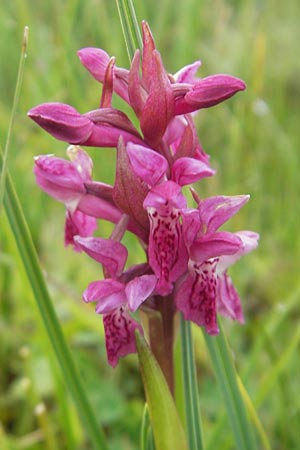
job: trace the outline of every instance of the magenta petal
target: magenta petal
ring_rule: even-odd
[[[196,182],[205,177],[214,175],[215,171],[212,169],[205,163],[199,160],[193,158],[183,157],[176,160],[172,168],[172,179],[181,186],[192,184]]]
[[[103,265],[108,272],[110,277],[114,278],[119,276],[123,271],[126,261],[128,253],[126,247],[122,244],[118,242],[108,239],[104,239],[99,237],[83,237],[77,236],[74,241],[91,257]]]
[[[158,183],[166,172],[168,168],[168,162],[163,156],[156,152],[143,146],[133,144],[129,142],[126,147],[130,162],[134,171],[147,185],[151,187]]]
[[[258,244],[259,236],[257,233],[250,231],[241,231],[233,234],[240,239],[242,244],[238,250],[234,254],[223,255],[220,259],[218,266],[218,273],[220,274],[224,273],[229,266],[233,265],[236,261],[240,259],[241,256],[248,253],[256,248]]]
[[[230,277],[225,273],[218,277],[217,290],[217,311],[222,315],[238,321],[243,324],[244,322],[244,318],[239,296],[234,286]]]
[[[102,49],[89,47],[90,48],[84,48],[78,51],[78,55],[82,63],[95,79],[101,83],[104,83],[106,68],[109,63],[110,59],[109,55]],[[128,70],[124,69],[120,69],[116,67],[114,71],[114,78],[113,82],[114,90],[117,94],[127,102],[129,102],[128,95]]]
[[[83,299],[86,303],[97,301],[96,312],[100,314],[104,314],[109,313],[113,311],[122,305],[126,302],[125,290],[123,289],[125,288],[124,284],[112,279],[104,279],[106,280],[97,281],[90,283],[86,289],[83,294]]]
[[[219,331],[216,319],[216,302],[217,286],[216,269],[217,259],[199,264],[193,263],[191,265],[189,273],[176,292],[175,301],[178,309],[183,313],[185,320],[190,320],[199,325],[204,327],[207,333],[214,335],[218,334]]]
[[[109,55],[105,51],[101,49],[90,47],[86,47],[88,48],[83,48],[77,52],[81,62],[96,80],[102,83],[104,82],[105,74],[106,69],[110,59]]]
[[[89,155],[80,147],[76,145],[70,145],[67,149],[67,154],[72,163],[76,168],[79,174],[84,182],[90,182],[93,168],[93,162]]]
[[[184,83],[195,84],[199,79],[194,77],[196,76],[195,75],[201,65],[201,61],[197,61],[189,65],[185,66],[173,75],[176,82],[177,83]]]
[[[49,195],[62,202],[74,209],[75,209],[80,199],[85,192],[83,180],[80,174],[72,162],[49,155],[39,155],[35,160],[34,172],[36,177],[36,181],[39,186],[43,190]]]
[[[167,181],[153,187],[145,199],[144,204],[144,208],[155,208],[162,211],[166,210],[170,211],[170,208],[174,208],[179,209],[186,208],[186,199],[181,192],[181,187],[176,183],[172,181]]]
[[[240,251],[243,246],[242,240],[235,234],[223,231],[225,232],[218,232],[204,235],[193,243],[190,248],[190,258],[194,261],[200,263],[211,258],[219,257],[222,255],[231,255],[235,254]]]
[[[194,209],[186,209],[182,211],[182,228],[185,242],[187,247],[190,248],[191,244],[193,244],[201,227],[201,223],[200,223],[198,210]]]
[[[93,125],[89,119],[81,114],[74,108],[66,104],[60,103],[45,103],[33,108],[28,112],[28,116],[36,122],[40,126],[56,138],[60,140],[74,144],[79,144],[85,142],[91,134],[93,127]]]
[[[202,223],[204,228],[210,232],[214,232],[235,214],[238,212],[241,207],[247,203],[250,197],[249,195],[237,195],[235,196],[220,196],[212,197],[202,200],[199,204],[199,208],[200,219]]]
[[[135,330],[139,330],[142,335],[143,331],[141,325],[132,318],[130,316],[123,308],[119,308],[111,314],[103,316],[103,320],[105,332],[107,356],[109,364],[113,367],[117,365],[119,358],[136,352],[135,335]]]
[[[132,312],[136,311],[139,307],[153,292],[157,283],[157,279],[155,275],[144,275],[134,278],[133,280],[127,283],[125,290],[129,308]]]
[[[66,212],[65,233],[65,245],[73,245],[75,251],[81,251],[82,249],[77,243],[74,239],[75,236],[79,236],[86,237],[92,235],[97,228],[97,222],[95,218],[85,214],[80,211],[76,210],[76,211],[72,213],[69,211]]]
[[[110,221],[111,222],[117,224],[120,220],[122,218],[123,212],[114,205],[111,201],[107,201],[94,195],[87,194],[82,196],[78,204],[77,208],[84,213],[93,217]],[[141,229],[134,220],[130,220],[128,224],[127,229],[136,235],[143,240],[145,240],[147,236],[146,230]],[[145,215],[146,220],[148,215]]]
[[[94,217],[107,220],[116,223],[121,219],[122,213],[118,208],[114,206],[112,202],[106,200],[98,197],[98,196],[90,194],[85,194],[80,200],[78,205],[78,209],[87,214]]]
[[[245,89],[246,87],[245,83],[241,80],[233,76],[221,74],[217,74],[199,80],[185,96],[184,99],[187,103],[191,105],[197,109],[211,107],[231,97],[237,92]]]

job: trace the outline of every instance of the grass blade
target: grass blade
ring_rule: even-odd
[[[33,291],[36,302],[42,319],[63,374],[66,383],[69,388],[86,428],[87,434],[90,439],[93,443],[94,449],[101,450],[107,449],[104,436],[89,403],[81,380],[70,351],[66,342],[49,294],[32,240],[30,232],[10,176],[7,172],[6,181],[6,190],[4,198],[4,206],[26,273]],[[1,154],[0,161],[2,160],[2,152]]]
[[[181,314],[180,323],[180,331],[182,347],[182,362],[183,380],[185,403],[185,408],[187,432],[190,450],[203,450],[202,430],[200,414],[199,399],[195,363],[195,357],[193,347],[191,328],[191,324],[189,321],[185,321]]]
[[[140,32],[132,0],[116,0],[117,7],[125,42],[128,55],[130,61],[131,61],[137,48],[142,48],[142,41]]]
[[[0,213],[3,201],[5,186],[5,181],[7,169],[8,155],[8,151],[11,139],[11,135],[13,127],[17,106],[19,101],[20,93],[22,82],[24,67],[28,42],[28,38],[29,28],[25,26],[23,34],[21,53],[20,58],[16,86],[10,119],[7,135],[6,143],[4,148],[1,174],[0,185]]]
[[[257,448],[254,435],[238,385],[237,376],[225,337],[221,327],[220,328],[220,334],[217,336],[204,335],[205,339],[215,372],[217,378],[224,398],[227,411],[236,443],[236,447],[240,450],[253,450]]]
[[[63,374],[65,381],[68,386],[86,427],[87,433],[96,450],[103,450],[107,449],[104,436],[95,417],[88,400],[76,366],[66,342],[50,297],[42,272],[37,255],[27,223],[12,180],[7,169],[7,159],[15,115],[18,103],[22,80],[28,37],[28,28],[25,26],[21,56],[11,116],[4,154],[0,147],[0,167],[2,170],[1,183],[3,183],[1,193],[7,217],[13,234],[29,281],[42,319]]]

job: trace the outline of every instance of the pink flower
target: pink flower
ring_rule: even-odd
[[[95,218],[82,212],[78,208],[81,200],[86,194],[85,182],[91,181],[92,167],[92,160],[81,148],[72,146],[68,150],[68,154],[71,160],[69,161],[49,155],[42,155],[35,158],[35,164],[34,171],[37,183],[42,189],[57,200],[65,204],[67,210],[66,214],[65,231],[65,245],[73,245],[75,250],[80,251],[73,239],[75,235],[88,236],[94,232],[98,226]]]
[[[131,270],[129,273],[123,272],[127,256],[127,249],[121,244],[115,241],[98,238],[84,238],[76,237],[75,241],[88,255],[102,264],[108,276],[105,280],[101,280],[90,283],[88,287],[83,294],[83,298],[85,302],[96,302],[96,313],[103,315],[103,320],[105,332],[108,361],[114,368],[120,357],[136,351],[135,342],[135,330],[137,329],[142,333],[142,326],[131,317],[130,312],[136,311],[145,300],[152,295],[156,285],[156,276],[145,273],[140,276],[140,268],[137,266],[135,271]]]
[[[188,186],[216,173],[201,145],[193,119],[195,111],[219,104],[245,88],[244,81],[230,75],[218,74],[201,78],[196,75],[201,63],[197,61],[184,67],[172,76],[166,70],[148,24],[142,22],[143,48],[136,51],[129,69],[117,67],[115,58],[108,55],[104,50],[90,47],[81,49],[78,53],[81,63],[102,86],[99,106],[81,115],[74,107],[61,103],[45,103],[31,109],[27,115],[57,139],[74,144],[68,151],[70,161],[48,155],[36,157],[34,170],[38,186],[66,206],[65,244],[73,244],[75,251],[83,251],[103,266],[104,279],[91,282],[83,293],[83,301],[96,303],[96,313],[103,316],[108,363],[114,367],[122,356],[135,352],[135,331],[144,332],[136,314],[139,309],[160,317],[164,333],[170,332],[176,310],[181,312],[186,320],[191,320],[213,335],[218,333],[217,314],[221,314],[243,323],[243,315],[239,297],[226,269],[257,246],[258,234],[247,231],[233,233],[219,229],[250,199],[248,195],[230,196],[216,196],[201,200],[194,189],[189,187],[197,207],[189,208],[185,194]],[[92,160],[78,145],[116,148],[115,180],[111,185],[92,179]],[[145,262],[125,268],[129,251],[121,241],[127,230],[134,234],[145,253]],[[97,219],[110,221],[114,226],[109,239],[92,236],[97,226]],[[114,93],[126,101],[136,117],[131,121],[125,113],[112,106]],[[104,165],[103,154],[98,153]],[[162,303],[168,301],[168,309]],[[152,335],[151,344],[156,342]]]
[[[250,196],[239,196],[231,197],[219,196],[200,201],[198,210],[190,210],[183,213],[183,231],[190,258],[187,272],[178,283],[175,298],[177,308],[182,311],[185,319],[191,320],[204,328],[210,334],[218,334],[217,312],[242,322],[243,318],[239,297],[226,271],[228,267],[243,255],[257,247],[258,234],[249,232],[232,233],[216,230],[239,210],[248,200]]]

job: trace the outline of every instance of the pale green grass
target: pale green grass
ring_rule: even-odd
[[[231,229],[254,229],[261,234],[260,247],[236,266],[231,273],[242,296],[247,323],[244,327],[224,321],[227,337],[232,347],[239,372],[259,415],[273,449],[297,450],[299,446],[300,400],[298,393],[299,376],[300,248],[299,228],[300,166],[299,104],[300,92],[298,47],[300,6],[298,1],[280,2],[269,0],[263,2],[218,0],[214,2],[191,0],[173,3],[169,0],[135,1],[138,19],[148,19],[168,70],[173,73],[183,65],[200,58],[203,64],[199,76],[219,72],[226,72],[244,78],[249,88],[225,104],[200,113],[197,120],[201,141],[219,174],[213,179],[197,186],[200,195],[251,193],[251,201],[230,224]],[[19,107],[14,127],[8,165],[13,177],[47,276],[47,280],[65,333],[85,379],[87,391],[107,430],[111,449],[138,449],[139,428],[143,407],[142,389],[134,355],[124,360],[115,371],[106,366],[101,320],[81,302],[81,293],[88,283],[101,275],[98,266],[83,255],[75,255],[63,246],[62,231],[65,210],[36,187],[32,172],[33,156],[44,152],[64,156],[65,145],[55,141],[26,118],[26,111],[36,104],[48,101],[68,102],[83,112],[98,106],[100,93],[99,86],[80,65],[75,51],[84,46],[100,46],[117,57],[117,65],[129,65],[114,0],[102,0],[37,2],[33,0],[4,0],[0,16],[0,140],[4,147],[13,99],[23,28],[29,25],[29,46]],[[11,450],[87,449],[83,427],[65,388],[41,323],[6,220],[2,213],[0,225],[0,423],[0,448]],[[196,333],[203,430],[208,449],[233,448],[225,413],[202,338]],[[113,174],[114,150],[91,150],[98,177],[109,181]],[[46,407],[45,424],[35,415],[35,407],[42,402]]]

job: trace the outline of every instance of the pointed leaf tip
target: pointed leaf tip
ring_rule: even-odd
[[[163,374],[158,364],[145,340],[141,334],[136,331],[136,344],[140,367],[146,396],[149,409],[149,413],[153,431],[156,446],[156,450],[188,450],[186,438],[171,394]]]

